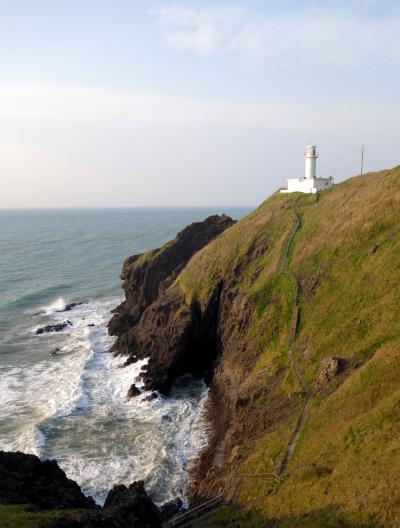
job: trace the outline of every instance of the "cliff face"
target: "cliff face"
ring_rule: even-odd
[[[285,527],[303,526],[398,527],[398,497],[395,491],[400,472],[400,443],[398,439],[400,384],[400,364],[397,357],[400,340],[399,300],[400,208],[400,168],[354,178],[322,194],[317,202],[315,196],[275,194],[250,215],[225,230],[166,274],[159,272],[150,296],[142,291],[154,262],[172,250],[172,244],[125,264],[123,274],[127,300],[110,323],[110,331],[119,336],[115,349],[133,358],[150,356],[146,385],[166,392],[177,374],[211,367],[209,413],[213,428],[210,443],[193,470],[192,496],[212,497],[223,487],[232,504],[224,514],[225,521],[240,526],[261,526],[268,522]],[[293,279],[299,286],[299,317],[291,351],[311,396],[304,422],[299,421],[309,396],[294,368],[287,350],[295,297]],[[281,469],[296,429],[300,432],[283,473]],[[289,274],[283,272],[288,240],[292,240],[287,257]],[[296,213],[300,219],[300,228],[294,232]]]
[[[209,295],[205,306],[200,306],[196,300],[186,305],[184,294],[173,283],[192,256],[234,223],[228,216],[212,216],[201,222],[194,223],[179,233],[175,239],[161,248],[146,254],[133,256],[124,261],[122,276],[126,299],[116,310],[109,324],[109,333],[118,337],[112,350],[116,354],[128,355],[128,361],[149,357],[145,380],[147,388],[167,393],[174,379],[185,372],[194,372],[208,367],[215,349],[214,345],[220,288],[217,285]]]

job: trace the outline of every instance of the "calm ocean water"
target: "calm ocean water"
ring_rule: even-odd
[[[123,260],[128,256],[161,245],[188,224],[214,214],[225,213],[237,219],[249,212],[249,208],[208,208],[37,210],[0,210],[0,449],[34,453],[43,458],[56,458],[65,472],[101,503],[106,493],[115,483],[129,483],[139,478],[144,480],[151,495],[159,503],[181,495],[187,479],[187,465],[207,440],[207,429],[201,417],[207,391],[202,380],[182,379],[176,385],[170,398],[144,402],[141,397],[127,402],[125,396],[130,385],[138,375],[143,362],[121,369],[121,359],[111,357],[107,352],[113,340],[107,334],[106,325],[110,317],[110,310],[122,300],[122,294],[119,276]],[[73,324],[60,333],[35,336],[36,327],[68,319]],[[85,302],[68,312],[60,312],[67,302]],[[60,349],[58,355],[50,355],[56,348]]]

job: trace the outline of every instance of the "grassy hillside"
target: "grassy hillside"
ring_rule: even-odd
[[[313,395],[309,414],[287,471],[279,484],[239,478],[245,474],[262,474],[278,470],[298,416],[299,406],[287,417],[261,433],[251,446],[244,446],[239,466],[225,462],[222,479],[228,487],[233,498],[231,506],[220,514],[216,525],[258,527],[272,519],[281,527],[379,527],[400,527],[400,168],[353,178],[323,193],[317,203],[314,196],[275,194],[256,210],[193,257],[177,281],[188,299],[203,299],[221,277],[240,295],[251,300],[252,316],[248,325],[241,331],[242,352],[256,335],[257,344],[251,369],[240,372],[241,382],[256,386],[282,374],[279,390],[284,398],[304,398],[303,390],[287,358],[287,339],[293,300],[293,290],[280,265],[285,244],[294,226],[293,209],[300,215],[301,226],[294,239],[290,254],[290,267],[300,284],[300,318],[294,354]],[[316,387],[322,360],[328,357],[339,357],[344,370],[322,386]],[[264,396],[254,400],[254,405],[269,408],[271,401]],[[229,283],[233,275],[238,279]]]
[[[32,507],[21,505],[0,505],[0,528],[55,528],[61,526],[65,523],[65,527],[69,521],[72,527],[74,521],[80,526],[79,520],[85,517],[86,510],[63,510],[41,511],[32,511]]]

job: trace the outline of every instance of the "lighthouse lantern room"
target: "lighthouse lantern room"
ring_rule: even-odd
[[[317,150],[315,145],[309,145],[306,147],[305,158],[305,173],[304,178],[287,179],[287,189],[282,189],[281,192],[284,193],[300,192],[310,194],[314,194],[333,186],[333,177],[325,178],[318,178],[316,171],[316,163],[318,156]]]

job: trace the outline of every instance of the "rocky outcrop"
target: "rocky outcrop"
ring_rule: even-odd
[[[141,394],[141,392],[139,388],[134,384],[132,384],[129,389],[127,395],[127,399],[130,399],[137,396]]]
[[[159,511],[145,491],[143,481],[135,482],[128,487],[121,485],[116,485],[108,494],[103,508],[98,507],[92,498],[84,495],[76,482],[68,479],[55,460],[41,461],[38,457],[18,452],[6,452],[0,451],[0,504],[8,505],[13,504],[22,504],[30,511],[65,510],[65,516],[57,514],[52,522],[46,520],[45,527],[60,528],[161,528],[161,519]],[[40,520],[35,526],[41,527]]]
[[[8,452],[0,451],[0,504],[30,504],[44,510],[78,508],[96,508],[95,503],[91,497],[86,497],[75,482],[67,478],[65,474],[54,460],[41,461],[37,456],[15,452]]]
[[[36,330],[36,335],[40,335],[44,333],[60,332],[69,326],[72,326],[72,323],[68,320],[62,323],[50,324],[43,327],[41,327]]]
[[[314,391],[319,392],[326,388],[330,381],[334,378],[341,372],[342,372],[345,366],[345,362],[343,359],[336,357],[325,357],[321,362],[319,374],[317,379],[314,385]]]
[[[104,526],[111,526],[117,528],[126,528],[130,527],[145,528],[161,528],[161,523],[159,511],[148,496],[144,488],[144,483],[140,481],[132,484],[128,487],[121,485],[114,486],[107,496],[102,513],[102,522]]]
[[[168,393],[173,380],[183,373],[202,371],[210,365],[210,361],[215,354],[216,322],[221,285],[217,286],[211,294],[201,303],[194,301],[188,305],[181,290],[172,283],[193,255],[235,222],[228,216],[212,216],[201,222],[193,223],[178,234],[176,238],[162,248],[147,254],[130,257],[124,263],[122,276],[126,299],[116,310],[109,324],[109,333],[118,337],[112,349],[115,354],[126,354],[129,362],[144,358],[150,358],[144,373],[145,385],[147,389]]]
[[[160,514],[162,522],[166,522],[168,521],[176,515],[182,510],[183,506],[182,500],[179,498],[175,499],[163,504],[160,508]]]
[[[299,273],[298,280],[300,285],[301,291],[306,300],[309,301],[312,297],[321,280],[324,276],[324,271],[317,269],[306,272]]]
[[[135,255],[126,259],[123,265],[121,276],[124,282],[123,287],[125,291],[126,300],[117,308],[113,317],[109,324],[110,335],[120,336],[133,325],[137,324],[145,309],[159,297],[160,293],[169,286],[193,255],[235,222],[226,215],[219,216],[214,215],[201,222],[197,222],[188,226],[179,233],[176,238],[161,248],[144,255]],[[118,339],[113,350],[123,353],[131,353],[129,346],[123,339]]]
[[[66,304],[64,309],[63,310],[59,310],[59,312],[67,311],[71,311],[74,307],[79,306],[85,303],[82,302],[74,302]]]
[[[216,354],[216,337],[219,300],[221,287],[217,287],[203,303],[193,302],[187,307],[183,294],[176,288],[170,290],[164,294],[144,312],[139,323],[129,331],[129,340],[136,358],[150,357],[144,371],[143,376],[146,389],[156,391],[167,394],[174,380],[185,373],[202,373],[209,368]]]

